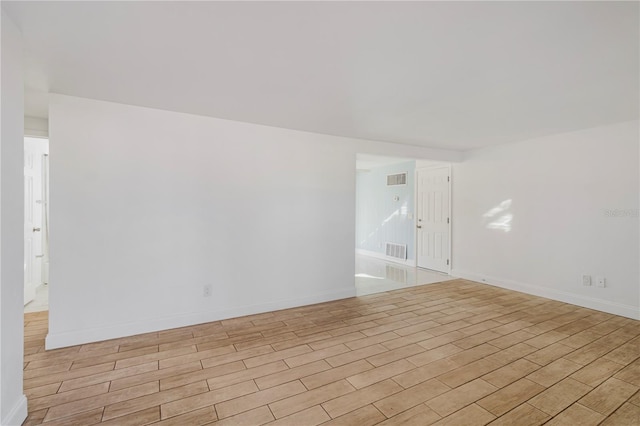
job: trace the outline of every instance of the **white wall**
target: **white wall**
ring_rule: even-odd
[[[53,95],[50,103],[51,217],[50,326],[47,347],[52,348],[345,297],[354,296],[355,180],[355,155],[358,150],[375,154],[456,160],[459,154],[399,145],[360,141],[98,101]],[[212,285],[212,297],[203,297],[203,286]]]
[[[634,121],[469,152],[462,163],[453,166],[453,274],[468,278],[634,318],[640,319],[639,230],[639,121]],[[584,287],[581,281],[582,274],[606,277],[607,288]],[[492,218],[482,215],[497,207]],[[609,211],[617,211],[615,218]]]
[[[356,235],[355,248],[365,254],[385,256],[387,242],[398,244],[403,244],[407,246],[407,263],[415,266],[415,223],[413,217],[414,212],[415,184],[415,160],[373,168],[369,170],[359,170],[356,175]],[[401,173],[407,172],[407,185],[387,186],[387,175]]]
[[[1,22],[1,64],[0,159],[0,425],[20,425],[27,415],[27,402],[23,392],[23,253],[23,112],[22,37],[14,23],[2,11]]]

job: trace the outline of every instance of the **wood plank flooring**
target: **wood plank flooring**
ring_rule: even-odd
[[[25,314],[24,386],[30,413],[24,425],[201,425],[207,424],[224,425],[415,425],[640,425],[640,322],[588,309],[463,280],[457,280],[383,293],[49,351],[43,351],[48,324],[46,312]]]

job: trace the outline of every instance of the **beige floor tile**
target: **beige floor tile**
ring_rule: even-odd
[[[379,426],[392,426],[400,424],[404,426],[423,426],[432,424],[440,420],[442,416],[440,416],[425,404],[421,404],[403,412],[380,423]]]
[[[455,342],[456,346],[457,346],[463,349],[468,349],[501,337],[503,336],[498,333],[488,330],[484,331],[473,335],[459,340]],[[464,333],[464,329],[460,331]]]
[[[546,389],[542,386],[527,379],[521,379],[500,389],[492,394],[478,401],[477,404],[496,416],[501,416]]]
[[[164,403],[174,400],[190,397],[190,396],[204,393],[209,391],[208,387],[205,381],[201,381],[169,390],[158,392],[132,399],[122,401],[107,405],[103,414],[103,420],[107,420],[122,416],[154,406],[159,406]]]
[[[481,359],[454,370],[438,376],[438,380],[450,387],[454,388],[471,381],[499,368],[502,365],[487,358],[486,358],[485,359]]]
[[[506,365],[530,354],[536,351],[536,348],[525,343],[518,343],[514,345],[504,349],[498,351],[492,354],[487,356],[486,359],[494,361],[502,365]]]
[[[545,423],[552,417],[544,412],[539,410],[527,403],[518,406],[514,409],[489,424],[492,426],[537,426]]]
[[[47,421],[45,417],[45,426],[86,426],[98,424],[101,422],[103,408],[96,408],[59,418],[55,420],[51,420]]]
[[[304,354],[291,357],[284,359],[284,360],[290,368],[292,368],[311,363],[315,361],[321,360],[350,351],[348,347],[342,344],[333,346],[323,349]]]
[[[640,338],[635,338],[629,342],[619,347],[604,355],[604,358],[615,362],[622,365],[627,365],[640,357]]]
[[[341,416],[364,406],[380,400],[393,394],[401,391],[403,388],[393,381],[389,379],[339,397],[323,404],[322,405],[326,412],[333,418]]]
[[[453,344],[447,344],[406,358],[415,365],[419,367],[435,361],[463,351],[463,349]]]
[[[113,370],[115,366],[115,362],[106,362],[108,363],[94,365],[86,368],[78,369],[54,374],[50,374],[42,376],[37,376],[30,378],[24,377],[23,385],[25,389],[41,386],[47,384],[56,383],[81,377],[84,377],[103,372]]]
[[[374,404],[386,417],[390,418],[400,413],[417,406],[450,390],[450,388],[436,379],[432,379],[415,386],[392,395],[374,403]],[[425,410],[427,409],[425,405]]]
[[[570,378],[566,378],[529,400],[528,403],[546,413],[554,416],[575,402],[590,391],[590,387]]]
[[[438,421],[433,425],[442,426],[458,426],[462,425],[469,426],[482,426],[487,424],[494,420],[495,416],[475,404],[472,404]]]
[[[86,387],[91,385],[113,381],[120,379],[130,379],[131,377],[158,370],[158,361],[153,361],[144,364],[140,364],[130,367],[112,370],[105,372],[92,375],[64,381],[59,391],[63,392]],[[140,382],[132,384],[139,384],[145,382]],[[110,390],[116,390],[111,388],[110,388]]]
[[[375,368],[370,364],[363,360],[355,362],[305,377],[301,379],[302,383],[310,390],[351,376]]]
[[[373,384],[395,376],[416,368],[413,364],[403,358],[398,360],[375,368],[349,377],[347,379],[353,386],[359,389],[369,386]]]
[[[345,380],[341,380],[318,388],[313,390],[289,397],[273,403],[269,404],[272,414],[278,419],[285,417],[302,410],[317,405],[357,390]]]
[[[458,365],[449,359],[445,358],[433,362],[394,377],[392,379],[405,388],[409,388],[458,368]]]
[[[161,415],[162,419],[178,416],[184,413],[209,406],[253,393],[259,391],[253,380],[240,383],[223,388],[197,394],[189,397],[168,401],[161,404]]]
[[[466,406],[473,403],[490,394],[496,391],[496,387],[481,379],[477,379],[473,381],[445,393],[426,402],[427,405],[442,417],[448,416]]]
[[[233,362],[240,361],[262,355],[270,354],[274,352],[273,348],[269,345],[263,345],[235,352],[232,352],[221,355],[201,359],[201,364],[204,369]]]
[[[50,384],[26,389],[25,388],[24,392],[28,399],[31,400],[37,398],[54,394],[59,390],[62,383],[60,382]]]
[[[362,332],[347,333],[349,334],[334,337],[310,343],[309,342],[309,346],[314,350],[318,350],[341,344],[345,344],[362,339],[368,336]]]
[[[360,426],[371,426],[379,424],[385,419],[385,416],[381,413],[372,405],[367,405],[358,409],[357,409],[323,424],[323,426],[351,426],[355,425]],[[299,424],[294,426],[300,426]]]
[[[307,345],[302,345],[295,347],[291,348],[250,358],[245,359],[243,360],[247,368],[251,368],[256,367],[299,355],[307,353],[312,352],[312,349]]]
[[[107,382],[78,389],[37,398],[30,399],[28,402],[30,409],[37,410],[67,403],[79,399],[90,397],[107,393],[109,389],[109,383]]]
[[[614,375],[614,377],[640,387],[640,358],[627,366]]]
[[[207,380],[210,389],[212,390],[225,387],[252,379],[254,379],[287,370],[288,368],[285,362],[281,360],[268,364],[262,365],[257,367],[240,370],[232,373],[219,376]]]
[[[326,358],[326,361],[333,367],[337,367],[353,362],[386,352],[387,350],[385,347],[379,344],[373,344],[365,347],[347,352],[346,353]]]
[[[116,369],[125,368],[154,361],[170,360],[175,363],[179,363],[179,361],[172,359],[177,357],[181,360],[183,355],[190,354],[197,354],[197,349],[195,345],[164,351],[157,351],[134,357],[129,357],[122,359],[118,359],[116,362]],[[122,355],[126,353],[119,353]]]
[[[458,279],[383,293],[134,336],[49,351],[43,348],[48,329],[48,313],[25,314],[24,390],[30,401],[26,426],[42,424],[90,426],[104,419],[106,424],[141,425],[159,421],[165,425],[236,424],[315,424],[329,420],[329,424],[385,425],[482,424],[500,415],[491,422],[498,425],[579,424],[640,425],[640,321]],[[215,408],[219,407],[225,417],[219,422]]]
[[[504,366],[481,377],[484,380],[499,388],[507,385],[541,368],[539,365],[525,359],[520,359],[510,364]]]
[[[215,426],[248,425],[257,426],[269,423],[274,420],[274,418],[267,406],[261,406],[251,410],[243,412],[234,416],[223,419],[215,423]]]
[[[583,367],[582,365],[569,361],[563,358],[562,358],[545,366],[526,376],[529,379],[546,387],[549,387]]]
[[[146,425],[160,421],[160,406],[155,406],[147,409],[134,412],[130,414],[101,422],[99,426],[141,426]]]
[[[625,403],[619,408],[610,416],[604,420],[601,424],[603,426],[637,426],[640,422],[640,407],[629,403]]]
[[[306,391],[306,389],[300,381],[293,381],[264,390],[227,401],[216,404],[215,406],[218,417],[222,419],[233,416],[239,413],[272,403]]]
[[[367,359],[368,362],[377,367],[380,366],[415,355],[425,351],[424,347],[414,344],[409,345],[405,346],[375,355],[368,358]]]
[[[544,366],[574,351],[575,349],[565,345],[561,343],[554,343],[528,355],[525,358],[542,366]]]
[[[105,355],[94,357],[90,356],[91,352],[87,352],[83,353],[85,357],[72,362],[73,364],[72,369],[77,369],[105,363],[115,361],[126,360],[132,358],[136,358],[136,362],[131,362],[131,364],[148,362],[149,360],[145,358],[140,358],[149,355],[158,354],[158,346],[151,346],[149,347],[145,347],[131,351],[110,353]],[[130,365],[121,364],[120,368],[125,367]]]
[[[501,337],[490,341],[490,344],[499,348],[504,349],[519,343],[523,342],[532,338],[536,337],[534,334],[521,330],[505,335]]]
[[[192,411],[173,417],[166,419],[154,424],[157,426],[195,426],[209,424],[217,419],[215,411],[213,407],[206,407],[204,408]]]
[[[430,338],[418,342],[416,343],[428,350],[436,348],[456,341],[460,339],[465,337],[466,335],[456,330],[436,337]],[[386,343],[385,346],[390,347]]]
[[[307,409],[269,423],[270,426],[298,426],[302,425],[309,426],[313,426],[321,424],[331,420],[328,414],[323,410],[321,406],[317,405]]]
[[[331,366],[324,360],[320,360],[312,363],[302,365],[298,367],[292,368],[262,377],[256,378],[255,381],[260,390],[262,390],[281,384],[298,379],[313,375],[320,372],[326,371],[331,369]]]
[[[352,350],[356,350],[364,348],[373,345],[378,344],[399,338],[400,336],[393,332],[389,332],[380,334],[344,343]]]
[[[609,415],[638,391],[638,387],[618,379],[614,378],[609,378],[581,399],[580,398],[579,403],[592,410],[600,413],[604,415]]]
[[[580,404],[574,404],[546,423],[547,426],[574,426],[578,425],[583,426],[597,426],[605,417],[605,416],[587,408]]]
[[[196,369],[194,365],[189,366],[195,369],[190,371],[186,371],[180,374],[175,374],[175,366],[160,370],[156,373],[150,373],[149,376],[154,377],[159,377],[161,390],[167,390],[192,383],[204,380],[213,379],[218,377],[230,375],[234,373],[247,371],[242,361],[236,361],[231,363],[203,369]],[[161,374],[165,371],[170,372],[170,374]],[[116,384],[122,386],[121,382]]]
[[[549,331],[539,335],[523,342],[539,349],[540,349],[567,338],[569,336],[565,334],[554,331]]]
[[[483,344],[450,356],[446,358],[453,362],[459,367],[465,366],[470,363],[488,356],[489,355],[500,351],[500,349],[496,347],[489,344]]]
[[[159,383],[153,382],[124,389],[74,401],[59,405],[50,408],[46,416],[45,420],[50,421],[73,415],[93,409],[104,407],[108,405],[122,401],[127,401],[136,398],[154,393],[159,392]]]

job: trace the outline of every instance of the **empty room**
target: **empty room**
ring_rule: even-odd
[[[2,1],[0,145],[0,425],[264,425],[608,425],[640,425],[640,1],[541,2],[249,1]]]

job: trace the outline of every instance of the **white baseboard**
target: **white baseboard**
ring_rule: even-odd
[[[0,426],[20,426],[24,421],[27,417],[28,412],[27,405],[27,399],[25,395],[22,395],[6,417],[0,421]]]
[[[139,321],[78,331],[58,333],[49,333],[46,338],[45,346],[47,350],[135,335],[216,321],[267,312],[297,307],[357,296],[355,286],[353,288],[329,293],[318,294],[301,298],[278,301],[257,305],[244,306],[228,310],[208,311],[177,315],[145,321]]]
[[[637,320],[640,320],[640,308],[636,306],[618,303],[590,297],[568,292],[515,281],[482,275],[453,269],[451,273],[452,276],[520,292],[563,302],[587,308],[618,315]]]
[[[401,264],[406,266],[415,267],[416,265],[415,259],[408,259],[404,260],[391,257],[381,253],[375,252],[370,251],[362,249],[356,249],[356,254],[362,255],[379,259],[390,262]]]

